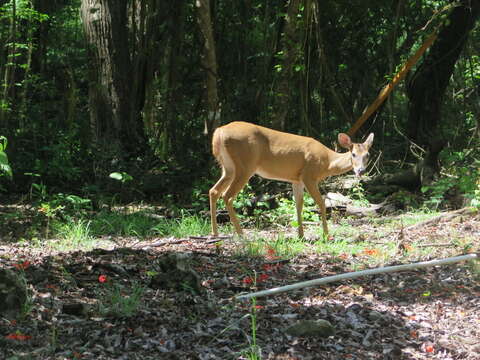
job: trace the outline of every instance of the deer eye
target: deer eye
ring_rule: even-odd
[[[356,157],[356,154],[354,153],[352,153],[352,157]]]

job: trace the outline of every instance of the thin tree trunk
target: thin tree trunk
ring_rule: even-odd
[[[217,81],[218,83],[218,69],[216,56],[215,43],[212,24],[210,4],[210,0],[196,0],[197,14],[197,18],[200,30],[204,40],[204,46],[202,60],[202,65],[206,73],[206,80],[205,80],[207,96],[207,105],[208,113],[205,119],[205,133],[209,139],[212,137],[213,131],[220,125],[221,107],[219,103]]]

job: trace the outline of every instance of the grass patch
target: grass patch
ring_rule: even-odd
[[[255,257],[274,256],[284,258],[292,258],[306,251],[306,245],[303,240],[296,238],[286,238],[284,234],[280,234],[275,238],[270,239],[262,237],[256,237],[250,240],[240,239],[236,249],[236,255],[239,256]]]
[[[54,231],[58,239],[50,244],[56,250],[62,251],[77,250],[81,249],[86,251],[91,250],[96,246],[96,239],[92,236],[90,228],[90,222],[85,220],[78,220],[73,222],[63,223],[56,223],[54,226]]]
[[[144,212],[137,212],[130,214],[115,212],[102,212],[92,220],[91,226],[93,234],[97,236],[107,235],[116,236],[132,236],[141,238],[145,238],[157,236],[172,236],[180,238],[192,235],[200,236],[208,234],[210,230],[210,225],[207,220],[194,215],[183,214],[179,219],[156,218],[151,215]]]
[[[130,214],[126,213],[105,211],[99,213],[91,222],[91,227],[92,233],[96,236],[102,236],[106,235],[117,236],[133,236],[142,238],[157,235],[154,229],[160,220],[147,215],[143,212],[136,212]]]
[[[159,235],[164,236],[173,236],[177,238],[187,237],[192,235],[197,236],[201,236],[208,235],[210,231],[210,224],[208,220],[201,218],[197,216],[183,216],[179,219],[175,219],[169,220],[165,219],[159,223],[154,227],[154,231]]]

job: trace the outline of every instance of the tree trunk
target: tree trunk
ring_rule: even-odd
[[[213,131],[220,125],[221,108],[218,97],[218,89],[217,85],[218,77],[215,43],[212,25],[210,5],[210,0],[196,0],[197,14],[197,18],[201,33],[204,40],[204,47],[202,59],[202,65],[206,73],[206,81],[207,103],[208,113],[205,119],[205,133],[209,139],[213,136]]]
[[[353,114],[345,108],[345,104],[347,104],[345,97],[340,88],[336,86],[336,82],[334,78],[334,72],[332,69],[332,61],[330,61],[330,57],[326,49],[326,44],[323,38],[323,27],[325,25],[320,23],[322,9],[319,0],[315,0],[313,4],[316,12],[317,28],[316,36],[317,40],[319,62],[325,79],[325,85],[330,93],[333,101],[334,110],[338,118],[343,120],[347,124],[352,124]]]
[[[274,92],[274,97],[272,127],[279,130],[284,130],[287,116],[291,99],[291,90],[294,67],[300,56],[302,44],[300,40],[298,25],[298,16],[300,12],[300,6],[304,0],[289,0],[285,19],[281,50],[283,53],[281,57],[281,62],[277,68],[279,77]]]
[[[179,104],[181,103],[181,96],[178,90],[181,85],[180,70],[182,65],[182,61],[185,25],[185,18],[186,2],[177,0],[172,11],[172,18],[170,24],[170,41],[168,63],[168,70],[167,89],[165,109],[166,118],[165,131],[169,136],[168,146],[170,151],[176,152],[179,143],[176,141],[178,135],[176,129],[178,116],[180,112]],[[218,126],[217,122],[214,127]]]
[[[17,24],[16,1],[12,1],[12,11],[10,19],[10,26],[9,37],[5,44],[10,44],[6,52],[7,54],[7,60],[4,66],[4,80],[0,105],[0,129],[9,130],[8,121],[8,113],[10,109],[10,99],[13,95],[12,92],[14,89],[14,83],[16,63],[16,50]]]
[[[82,0],[81,9],[81,15],[92,62],[89,95],[91,126],[93,134],[94,143],[106,158],[128,159],[143,153],[146,148],[146,139],[142,119],[140,115],[138,93],[138,77],[142,77],[144,73],[137,61],[132,61],[128,24],[128,0]]]
[[[417,69],[408,84],[407,93],[410,101],[407,128],[407,132],[410,138],[419,145],[427,148],[442,137],[440,133],[439,126],[441,119],[441,108],[445,91],[457,61],[463,49],[470,31],[473,27],[479,15],[480,0],[462,0],[450,13],[435,42],[423,62]]]

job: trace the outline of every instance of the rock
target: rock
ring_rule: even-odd
[[[331,324],[331,323],[325,320],[305,320],[297,323],[287,328],[285,331],[288,335],[294,336],[315,337],[321,337],[325,338],[331,336],[335,334],[335,328]]]
[[[334,207],[345,207],[353,202],[352,201],[351,199],[339,193],[335,193],[329,192],[325,195],[325,204],[327,208]]]
[[[21,312],[27,300],[27,291],[24,280],[21,276],[10,270],[6,269],[0,269],[0,315],[9,318],[16,318]]]

